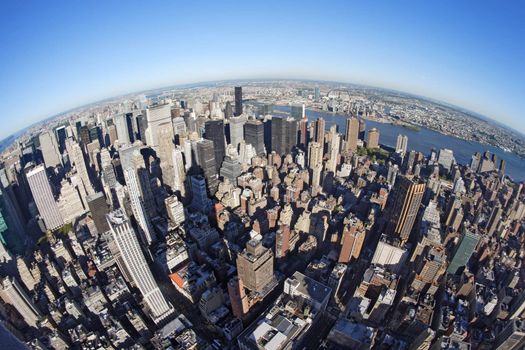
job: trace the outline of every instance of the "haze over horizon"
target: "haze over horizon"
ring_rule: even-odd
[[[0,102],[5,110],[0,122],[10,122],[0,130],[0,139],[43,119],[86,104],[136,91],[207,81],[270,78],[336,81],[396,90],[452,104],[490,118],[524,133],[522,92],[525,88],[525,78],[521,63],[524,59],[523,28],[519,21],[525,13],[525,4],[477,2],[476,7],[447,1],[435,5],[409,1],[404,8],[386,1],[374,8],[371,4],[336,2],[328,8],[312,2],[298,4],[270,2],[266,5],[228,2],[219,4],[211,2],[176,4],[161,2],[143,4],[118,2],[85,4],[62,2],[51,11],[47,4],[36,2],[19,3],[14,1],[1,4],[2,52],[0,56]]]

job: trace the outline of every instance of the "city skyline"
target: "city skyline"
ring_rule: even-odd
[[[65,4],[54,12],[53,21],[40,14],[49,11],[43,3],[22,4],[6,3],[3,13],[11,14],[1,24],[6,34],[0,39],[5,49],[0,58],[0,74],[4,83],[0,85],[0,101],[10,122],[0,133],[0,140],[34,123],[73,108],[111,97],[142,90],[210,80],[272,78],[340,81],[397,90],[449,103],[483,115],[523,133],[520,92],[523,88],[523,71],[518,63],[523,60],[522,29],[518,21],[525,7],[517,2],[497,6],[479,2],[470,17],[470,6],[456,4],[450,14],[445,13],[446,5],[411,4],[409,12],[388,3],[373,9],[370,5],[336,3],[328,10],[309,3],[297,8],[288,3],[280,6],[278,11],[255,4],[221,4],[224,8],[208,3],[197,11],[184,3],[174,8],[168,3],[159,3],[155,6],[122,6],[118,3],[98,5]],[[151,26],[113,26],[123,20],[135,23],[143,21]],[[159,32],[175,34],[175,43],[165,42]],[[206,52],[216,53],[211,61],[201,55]],[[235,39],[242,43],[234,54]],[[488,17],[495,25],[485,26]],[[276,30],[281,30],[281,35],[275,36]],[[21,106],[21,101],[32,101]]]

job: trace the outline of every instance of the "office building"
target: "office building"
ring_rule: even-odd
[[[158,131],[159,137],[158,156],[160,160],[160,167],[162,171],[162,178],[163,184],[172,189],[174,188],[175,172],[173,161],[173,151],[175,147],[173,140],[174,140],[174,136],[172,127],[172,123],[164,123],[159,125],[159,129]]]
[[[297,131],[297,123],[294,119],[290,118],[280,117],[273,117],[271,124],[271,143],[272,151],[274,151],[280,155],[285,155],[291,153],[292,149],[296,145]]]
[[[87,196],[87,204],[96,228],[99,234],[107,232],[110,230],[106,217],[109,212],[109,209],[104,195],[102,192],[98,192]]]
[[[61,156],[64,152],[66,148],[65,147],[65,142],[67,138],[67,134],[66,127],[64,126],[60,126],[55,129],[55,134],[59,151],[59,152]]]
[[[150,105],[146,110],[146,119],[145,140],[143,139],[147,145],[151,147],[155,150],[157,150],[159,143],[159,131],[160,125],[167,123],[171,123],[171,108],[169,104]]]
[[[505,326],[495,337],[493,350],[515,350],[522,349],[525,344],[525,321],[518,319],[510,319]]]
[[[43,319],[43,316],[31,299],[24,290],[17,280],[11,277],[3,277],[0,283],[0,297],[5,303],[13,306],[27,324],[32,327],[38,327],[39,321]]]
[[[233,116],[233,109],[230,101],[227,101],[225,105],[225,108],[224,112],[225,118],[227,120],[231,119]]]
[[[305,105],[303,104],[299,105],[292,105],[291,108],[291,116],[294,120],[299,121],[303,119],[305,119],[306,115],[305,114]]]
[[[469,229],[464,229],[459,241],[457,244],[453,254],[452,259],[447,269],[447,273],[452,274],[456,274],[460,268],[466,266],[469,260],[476,248],[481,236],[468,230]]]
[[[445,170],[450,171],[450,170],[455,162],[453,151],[449,149],[440,149],[438,156],[438,164],[442,166]]]
[[[237,177],[241,175],[241,165],[237,159],[234,159],[228,156],[227,156],[224,161],[221,168],[220,173],[221,177],[222,177],[229,180],[229,182],[235,186],[237,183]]]
[[[240,143],[244,138],[244,126],[247,121],[247,117],[243,115],[239,115],[241,116],[237,116],[230,118],[230,124],[229,122],[230,130],[230,142],[237,150]]]
[[[191,208],[200,212],[206,215],[210,212],[212,205],[212,201],[208,196],[208,192],[205,178],[200,175],[194,175],[190,177],[190,188],[192,197],[192,201],[190,207]]]
[[[204,138],[213,142],[213,146],[215,158],[215,163],[216,171],[218,172],[222,164],[225,154],[225,145],[224,124],[222,120],[210,120],[205,123],[205,133]]]
[[[64,223],[57,206],[47,175],[46,170],[43,164],[31,168],[26,174],[26,177],[34,200],[40,215],[45,225],[48,230],[54,230],[61,227]]]
[[[67,152],[69,156],[69,160],[72,166],[74,166],[82,181],[83,186],[86,193],[91,195],[94,191],[89,175],[87,166],[85,161],[83,152],[79,144],[71,138],[66,139],[66,146]]]
[[[379,141],[380,133],[378,129],[377,128],[373,128],[368,131],[366,146],[368,149],[379,148]]]
[[[184,205],[178,200],[177,196],[173,195],[166,198],[164,202],[166,207],[167,214],[171,221],[176,225],[180,225],[185,222],[185,218]]]
[[[318,118],[314,123],[314,130],[313,141],[318,143],[324,148],[325,125],[325,120],[322,118]]]
[[[251,144],[254,148],[257,155],[265,155],[265,144],[264,140],[265,136],[264,131],[264,125],[261,121],[257,120],[248,120],[244,125],[244,139],[247,144]]]
[[[44,162],[47,168],[53,167],[54,168],[62,165],[61,153],[60,153],[58,145],[56,141],[55,135],[50,131],[45,131],[39,135],[40,148],[41,150]]]
[[[15,254],[22,254],[24,249],[26,239],[27,239],[22,220],[16,209],[11,197],[0,183],[0,240],[10,253]]]
[[[388,197],[387,212],[386,216],[388,221],[385,232],[391,236],[399,238],[402,242],[406,242],[409,238],[411,232],[425,191],[425,184],[405,176],[397,176],[394,187]]]
[[[129,144],[131,142],[130,137],[130,131],[129,133],[127,118],[125,114],[118,114],[120,115],[116,115],[113,119],[114,124],[116,128],[117,136],[118,143],[121,145]]]
[[[330,141],[328,149],[329,154],[329,158],[326,165],[326,170],[331,172],[335,174],[336,172],[337,166],[339,162],[340,150],[340,136],[337,132],[337,126],[333,125],[330,129]]]
[[[242,87],[236,87],[234,88],[235,100],[235,111],[234,115],[236,116],[240,116],[243,112],[242,97]]]
[[[149,315],[154,322],[158,324],[168,319],[174,312],[173,308],[164,297],[161,292],[158,285],[153,276],[143,253],[138,239],[129,219],[122,209],[108,213],[107,218],[112,234],[123,261],[131,277],[141,293],[145,304],[149,310]]]
[[[239,279],[243,282],[244,286],[252,292],[263,293],[266,286],[274,280],[273,273],[273,254],[271,249],[265,248],[259,240],[252,239],[246,244],[246,248],[237,256],[237,267]]]
[[[403,155],[407,152],[408,138],[406,135],[403,135],[399,134],[397,138],[396,145],[396,152]]]
[[[213,196],[217,190],[218,186],[218,171],[216,165],[216,161],[214,145],[213,141],[204,139],[197,142],[197,163],[204,176],[206,180],[208,190],[211,196]]]
[[[359,135],[359,120],[352,116],[346,119],[346,126],[345,137],[346,145],[345,147],[346,151],[356,151],[357,149],[357,143]]]

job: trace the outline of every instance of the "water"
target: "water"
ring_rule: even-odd
[[[475,142],[466,141],[455,137],[442,134],[426,128],[422,128],[415,130],[396,125],[377,122],[366,120],[366,130],[376,127],[380,132],[380,143],[395,148],[398,134],[408,135],[408,142],[407,149],[421,152],[428,155],[433,147],[437,150],[443,148],[447,148],[453,150],[455,159],[458,163],[467,165],[470,164],[471,156],[476,152],[482,153],[487,150],[496,155],[498,159],[504,159],[506,162],[506,168],[505,173],[516,181],[525,181],[525,160],[515,154],[504,151],[496,147]],[[346,125],[346,116],[334,114],[327,112],[307,110],[307,116],[310,122],[320,117],[325,118],[327,130],[332,124],[337,124],[340,133],[344,133]],[[275,112],[289,112],[290,107],[282,106],[274,107]]]

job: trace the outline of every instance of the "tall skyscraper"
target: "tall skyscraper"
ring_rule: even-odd
[[[55,134],[60,154],[63,154],[65,150],[65,141],[67,138],[66,126],[60,126],[55,129]]]
[[[309,143],[308,156],[308,165],[310,169],[314,169],[315,167],[320,166],[322,165],[323,157],[323,151],[322,147],[319,143],[315,142],[311,142]]]
[[[146,109],[146,119],[145,140],[142,140],[149,146],[156,150],[159,145],[159,128],[161,124],[166,123],[171,123],[171,112],[169,104],[152,105]]]
[[[438,156],[438,164],[448,171],[452,168],[452,166],[455,162],[453,151],[445,148],[446,149],[440,149]]]
[[[45,131],[39,135],[40,147],[44,161],[46,167],[57,167],[62,165],[61,154],[59,151],[58,145],[56,141],[55,135],[49,131]]]
[[[230,126],[230,135],[231,145],[232,145],[237,149],[239,144],[244,138],[244,126],[247,120],[246,116],[242,115],[234,117],[232,117],[229,124]]]
[[[414,224],[423,196],[425,189],[425,183],[421,183],[405,176],[398,175],[393,189],[388,198],[389,203],[387,204],[388,212],[386,216],[388,221],[385,232],[390,236],[397,237],[404,243],[408,240]]]
[[[246,248],[237,256],[237,267],[239,279],[241,280],[246,288],[254,292],[263,292],[264,288],[271,282],[273,281],[273,254],[271,249],[265,248],[259,240],[252,239],[246,244]]]
[[[303,104],[299,105],[292,105],[291,108],[291,117],[297,121],[299,121],[305,118],[305,105]]]
[[[465,229],[454,251],[452,259],[447,269],[447,273],[452,274],[456,274],[459,268],[465,266],[468,262],[476,247],[481,237],[477,234]]]
[[[403,135],[399,134],[397,138],[396,145],[396,152],[401,154],[404,155],[407,151],[408,137],[405,135]]]
[[[27,324],[32,327],[38,327],[38,323],[43,317],[42,313],[38,309],[31,299],[24,290],[17,280],[11,277],[4,277],[0,283],[0,297],[4,302],[13,306],[22,317]]]
[[[17,211],[10,195],[6,192],[1,183],[0,184],[0,240],[5,247],[13,254],[21,254],[23,253],[26,237],[27,239],[21,217]]]
[[[206,179],[208,190],[211,196],[213,196],[217,190],[218,186],[218,172],[215,161],[216,159],[214,145],[213,141],[204,139],[197,142],[197,164],[201,169]]]
[[[330,138],[329,151],[330,157],[327,163],[327,170],[332,172],[335,174],[337,166],[339,161],[340,149],[340,136],[337,132],[337,126],[333,125],[330,129]]]
[[[160,165],[162,172],[162,177],[163,183],[171,189],[174,187],[174,170],[175,172],[173,161],[173,151],[175,147],[173,140],[174,140],[174,136],[172,127],[172,123],[164,123],[159,125],[158,134],[159,132],[159,139],[158,156],[160,160]]]
[[[233,109],[230,101],[227,101],[225,105],[225,111],[224,109],[225,119],[228,120],[233,116]]]
[[[225,155],[225,145],[224,124],[222,120],[210,120],[205,123],[205,139],[213,141],[213,146],[215,157],[215,161],[216,171],[218,172],[220,168]]]
[[[87,194],[95,193],[91,182],[86,164],[82,150],[79,144],[71,138],[66,140],[66,147],[69,157],[71,165],[74,165],[83,183],[84,189]]]
[[[305,117],[298,122],[299,136],[299,146],[302,150],[306,151],[308,146],[309,137],[308,132],[308,120],[305,115]]]
[[[110,229],[107,221],[106,216],[109,212],[109,209],[104,196],[103,192],[98,192],[87,196],[87,204],[89,209],[96,228],[99,234],[105,233]]]
[[[125,114],[121,114],[117,115],[113,118],[114,124],[116,128],[117,133],[117,137],[119,144],[123,145],[125,144],[129,144],[130,142],[129,132],[128,127],[127,118]]]
[[[324,148],[324,144],[325,126],[325,120],[322,118],[318,118],[315,122],[314,127],[314,131],[313,140],[318,143]]]
[[[346,119],[346,130],[345,134],[346,146],[346,151],[353,151],[357,150],[357,144],[359,133],[359,120],[352,116]]]
[[[279,117],[273,117],[271,127],[271,140],[272,150],[281,155],[290,153],[297,140],[297,121],[291,118]]]
[[[248,120],[244,126],[244,138],[246,143],[252,145],[256,151],[257,155],[261,155],[265,154],[264,133],[264,126],[262,122],[258,120]]]
[[[129,194],[133,214],[140,228],[142,238],[144,243],[149,245],[153,242],[152,230],[149,219],[141,194],[139,181],[136,173],[133,168],[127,168],[123,170],[125,179]]]
[[[190,188],[192,196],[192,201],[190,207],[195,210],[207,215],[211,211],[212,202],[207,193],[208,193],[205,178],[200,175],[194,175],[190,177]]]
[[[36,205],[40,215],[43,220],[45,225],[48,230],[54,230],[60,227],[64,224],[63,220],[59,212],[58,207],[52,192],[44,165],[42,164],[31,169],[25,174]]]
[[[243,113],[242,96],[242,87],[235,87],[234,91],[235,93],[235,116],[239,116]]]
[[[174,313],[174,309],[163,296],[153,276],[143,253],[141,249],[139,241],[130,222],[123,209],[119,209],[108,214],[107,219],[110,226],[112,234],[125,265],[131,277],[137,286],[143,297],[145,304],[149,310],[149,315],[156,324],[163,322]]]
[[[378,148],[379,146],[379,141],[380,133],[378,129],[377,128],[373,128],[368,131],[366,146],[369,149]]]

